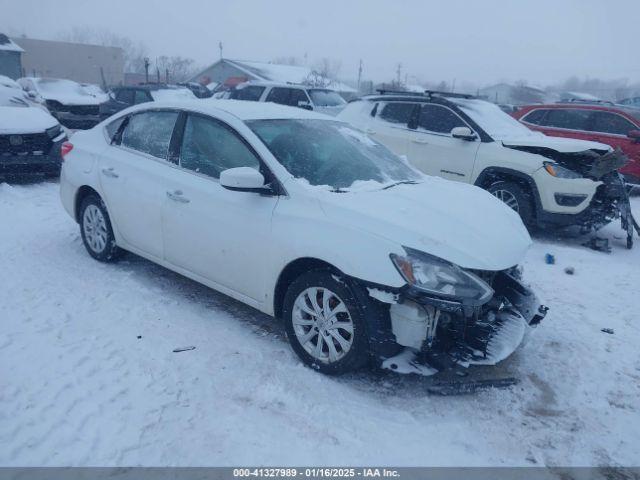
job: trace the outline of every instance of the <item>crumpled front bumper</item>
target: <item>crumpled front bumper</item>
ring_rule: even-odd
[[[391,305],[390,312],[393,333],[397,342],[413,353],[409,354],[406,350],[399,355],[384,361],[382,366],[394,370],[407,372],[407,361],[415,367],[419,364],[427,365],[435,371],[457,366],[482,365],[493,365],[507,358],[519,347],[530,331],[544,319],[548,309],[540,303],[534,292],[520,281],[512,271],[485,272],[490,278],[486,279],[494,290],[494,295],[485,305],[470,307],[458,302],[436,298],[409,286],[399,296],[399,305]],[[415,373],[426,373],[418,368]],[[411,315],[411,309],[415,309],[415,316]]]

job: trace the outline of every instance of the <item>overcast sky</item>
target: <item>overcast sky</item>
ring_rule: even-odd
[[[206,65],[219,59],[218,42],[223,41],[225,58],[266,61],[285,56],[308,57],[310,65],[323,56],[342,61],[340,76],[346,80],[356,79],[359,58],[364,62],[363,78],[385,81],[394,78],[397,64],[401,63],[409,82],[424,81],[472,82],[481,85],[497,81],[526,79],[529,83],[543,85],[560,82],[571,75],[609,79],[627,78],[633,82],[640,80],[638,28],[640,24],[640,0],[448,0],[382,1],[226,0],[157,0],[0,0],[0,32],[37,38],[55,38],[75,26],[106,29],[144,43],[153,55],[180,55],[194,58],[199,64]]]

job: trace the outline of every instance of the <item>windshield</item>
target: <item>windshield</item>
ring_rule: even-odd
[[[309,89],[308,92],[314,105],[322,107],[329,106],[340,106],[346,104],[346,101],[336,92],[331,90],[319,89]]]
[[[537,136],[541,134],[532,131],[512,117],[506,113],[496,105],[489,102],[477,99],[469,99],[447,98],[451,102],[457,104],[459,108],[475,122],[490,136],[495,140],[527,136]]]
[[[341,122],[321,120],[284,119],[280,120],[258,120],[245,122],[265,144],[276,158],[294,177],[305,180],[312,185],[327,185],[335,189],[345,189],[353,186],[358,182],[377,182],[383,186],[399,182],[420,181],[422,176],[385,147],[358,131]]]

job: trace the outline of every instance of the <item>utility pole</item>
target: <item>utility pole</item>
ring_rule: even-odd
[[[219,43],[219,50],[220,58],[222,61],[223,55],[223,45],[221,41]]]
[[[397,68],[397,72],[396,70],[397,76],[397,86],[398,88],[401,84],[401,83],[402,64],[398,63]]]
[[[363,63],[362,59],[360,59],[359,64],[358,75],[357,86],[357,90],[360,91],[361,80],[363,68]]]
[[[145,83],[149,84],[149,72],[150,62],[148,57],[145,57],[144,59],[145,77]]]

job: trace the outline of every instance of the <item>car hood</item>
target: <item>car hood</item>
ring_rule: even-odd
[[[509,137],[501,139],[502,144],[507,147],[539,147],[552,149],[561,153],[576,153],[591,150],[598,150],[607,151],[612,150],[610,146],[601,143],[583,140],[559,137],[552,137],[541,134],[523,136]]]
[[[343,193],[324,192],[319,198],[325,214],[335,222],[341,222],[347,227],[359,229],[383,237],[396,243],[440,257],[464,268],[496,271],[509,268],[521,262],[531,243],[531,239],[519,216],[512,210],[487,192],[474,186],[432,177],[428,177],[423,183],[398,185],[384,190],[354,191]]]
[[[4,106],[0,108],[0,134],[19,134],[42,133],[47,129],[53,127],[58,124],[58,121],[48,113],[39,108],[33,107],[8,107]]]

